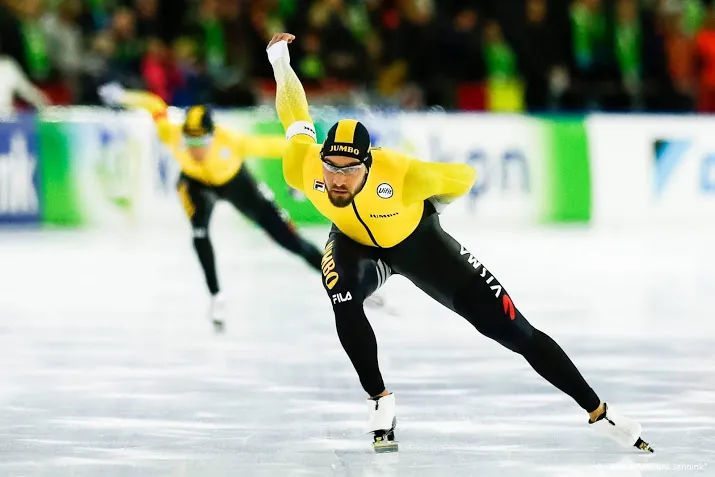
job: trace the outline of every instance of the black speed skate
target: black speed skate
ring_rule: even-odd
[[[648,443],[644,441],[639,437],[633,446],[639,449],[647,452],[654,453],[653,449]]]

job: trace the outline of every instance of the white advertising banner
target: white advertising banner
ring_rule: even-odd
[[[538,120],[521,116],[466,114],[422,114],[404,116],[401,121],[402,133],[402,144],[393,145],[425,161],[430,161],[468,164],[477,170],[477,179],[468,196],[446,209],[444,217],[459,217],[475,225],[517,226],[536,224],[541,218],[544,200],[543,179],[547,148],[544,142],[543,128]]]
[[[715,222],[715,118],[696,116],[593,115],[588,120],[587,127],[589,136],[592,182],[592,220],[594,225],[664,225],[701,226]]]

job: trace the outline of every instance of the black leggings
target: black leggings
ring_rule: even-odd
[[[319,271],[322,253],[317,247],[299,236],[290,220],[271,198],[269,190],[262,190],[244,166],[236,176],[221,186],[209,186],[184,174],[179,177],[178,188],[180,199],[192,225],[194,246],[203,270],[209,292],[214,296],[219,290],[213,249],[209,235],[209,223],[216,200],[222,199],[228,201],[239,211],[266,231],[273,240],[286,249],[302,257],[313,268]]]
[[[381,286],[392,273],[402,275],[434,299],[467,320],[481,333],[524,357],[537,372],[555,386],[573,398],[587,413],[595,410],[601,404],[599,399],[561,348],[548,336],[531,325],[516,307],[504,287],[471,253],[441,228],[438,216],[430,204],[426,202],[426,212],[416,230],[405,240],[394,247],[385,249],[365,246],[357,243],[333,227],[323,257],[323,283],[333,306],[339,339],[357,372],[364,390],[372,397],[384,391],[385,387],[378,365],[376,338],[363,309],[363,301]]]

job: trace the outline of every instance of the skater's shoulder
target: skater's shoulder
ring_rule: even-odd
[[[215,140],[218,140],[230,142],[239,142],[243,138],[243,134],[233,131],[231,131],[221,126],[217,125],[214,130],[213,134]]]
[[[374,166],[381,167],[385,167],[401,169],[408,167],[411,158],[403,153],[393,149],[378,147],[374,147],[370,149]]]

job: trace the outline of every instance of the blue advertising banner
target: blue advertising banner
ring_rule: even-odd
[[[39,223],[41,214],[40,185],[39,180],[38,141],[36,123],[33,115],[26,115],[7,121],[0,121],[0,224],[7,223]]]

